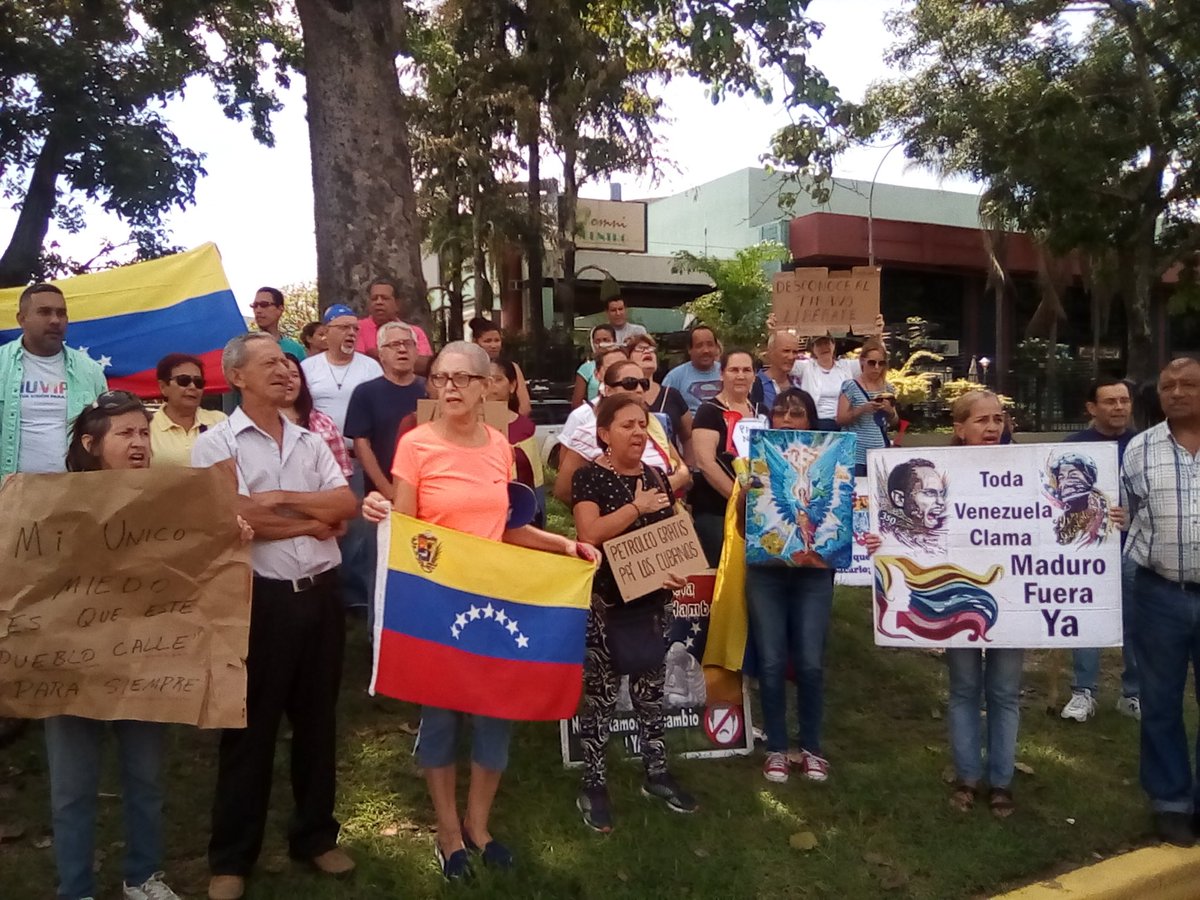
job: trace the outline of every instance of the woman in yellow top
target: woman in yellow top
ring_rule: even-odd
[[[191,466],[191,449],[202,432],[226,419],[225,413],[200,408],[205,382],[202,360],[194,356],[180,353],[171,353],[157,363],[156,372],[160,390],[165,402],[149,421],[153,463],[156,467],[165,466]]]

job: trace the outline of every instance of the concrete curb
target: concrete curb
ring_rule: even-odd
[[[1192,900],[1200,896],[1200,847],[1187,849],[1166,845],[1161,845],[1132,851],[1030,886],[997,896],[993,900],[1103,900]]]

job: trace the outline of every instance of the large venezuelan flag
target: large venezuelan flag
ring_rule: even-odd
[[[194,355],[205,361],[206,393],[228,391],[219,360],[226,341],[247,328],[224,273],[216,245],[209,242],[193,250],[150,261],[55,281],[66,296],[70,321],[66,341],[70,347],[82,350],[103,366],[111,388],[126,390],[146,398],[159,396],[154,366],[167,353],[180,352]],[[21,288],[0,290],[0,322],[14,322]],[[0,345],[21,336],[19,327],[0,330]]]
[[[572,717],[580,699],[593,566],[585,561],[508,545],[394,514],[390,518],[390,543],[377,576],[375,661],[371,691],[414,703],[514,720],[554,720]]]

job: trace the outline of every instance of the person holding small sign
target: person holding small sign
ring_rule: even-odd
[[[886,433],[897,425],[899,418],[895,403],[895,390],[886,380],[888,364],[886,349],[880,340],[873,338],[865,342],[860,357],[861,377],[844,381],[838,403],[836,421],[838,426],[857,435],[856,477],[866,477],[866,455],[869,450],[888,447],[891,442]]]
[[[594,579],[592,610],[588,620],[583,702],[580,719],[585,771],[577,805],[587,826],[604,834],[614,827],[606,782],[605,752],[621,677],[630,675],[630,695],[639,725],[639,747],[646,773],[642,793],[663,800],[674,812],[691,813],[699,807],[695,799],[682,789],[667,769],[663,704],[671,590],[685,586],[685,578],[668,572],[660,589],[624,604],[609,559],[605,557]],[[604,398],[597,408],[596,434],[603,456],[573,473],[572,506],[579,539],[595,546],[674,515],[666,473],[642,462],[647,436],[648,414],[639,396],[624,394]]]

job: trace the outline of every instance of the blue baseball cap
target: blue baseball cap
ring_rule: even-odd
[[[324,313],[322,317],[322,323],[327,324],[336,318],[344,316],[352,316],[357,318],[356,312],[348,306],[343,304],[336,304],[329,307]]]

